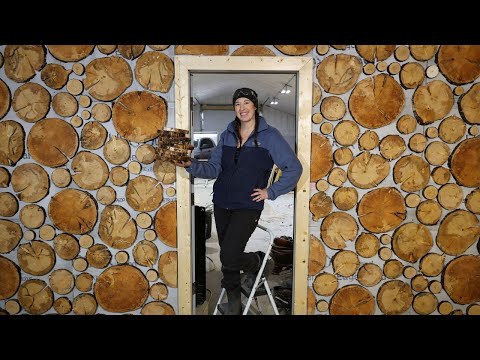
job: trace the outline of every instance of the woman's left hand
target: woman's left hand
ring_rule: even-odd
[[[266,199],[268,199],[268,194],[267,189],[262,189],[256,188],[252,194],[251,196],[253,197],[253,201],[257,202],[262,201]]]

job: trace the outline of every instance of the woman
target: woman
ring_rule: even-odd
[[[222,313],[234,315],[242,313],[240,279],[240,270],[255,275],[259,270],[265,255],[263,252],[248,253],[244,252],[247,243],[257,224],[264,206],[264,199],[274,200],[279,196],[287,193],[294,188],[302,173],[302,166],[292,149],[276,128],[268,125],[258,111],[258,97],[254,90],[247,88],[240,88],[233,94],[233,101],[236,117],[221,135],[219,141],[208,162],[200,162],[194,159],[175,165],[184,167],[193,176],[206,179],[217,179],[213,188],[214,213],[219,241],[223,276],[222,285],[226,290],[228,302]],[[268,181],[274,164],[282,170],[282,175],[279,180],[267,188]]]

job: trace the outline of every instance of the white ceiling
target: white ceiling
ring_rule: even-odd
[[[265,105],[290,114],[295,115],[296,83],[296,74],[262,73],[191,73],[191,93],[194,98],[195,104],[206,105],[232,105],[232,97],[235,90],[242,87],[247,87],[256,91],[259,99],[259,105],[265,104]],[[291,85],[291,91],[288,95],[279,93],[286,84]],[[278,98],[278,105],[270,105],[270,101],[275,97]]]

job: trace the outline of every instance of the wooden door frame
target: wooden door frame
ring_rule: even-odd
[[[303,171],[295,191],[294,238],[293,303],[293,315],[307,314],[307,298],[309,235],[310,162],[313,70],[313,57],[227,56],[200,56],[178,55],[174,58],[175,70],[175,127],[183,129],[191,130],[190,93],[190,72],[227,72],[238,73],[242,72],[293,73],[297,75],[298,86],[297,93],[297,134],[296,139],[297,155],[303,167]],[[192,261],[192,226],[191,209],[192,203],[190,175],[185,169],[177,167],[176,172],[177,206],[178,293],[178,313],[182,315],[193,314],[192,279],[193,270]]]

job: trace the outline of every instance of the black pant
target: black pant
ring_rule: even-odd
[[[220,248],[220,258],[222,265],[223,278],[222,281],[222,287],[228,291],[233,290],[240,285],[240,270],[248,272],[253,272],[257,270],[258,264],[258,256],[254,253],[245,253],[244,251],[247,243],[251,235],[255,229],[261,214],[262,210],[250,209],[237,209],[229,210],[214,206],[214,213],[216,225]]]

